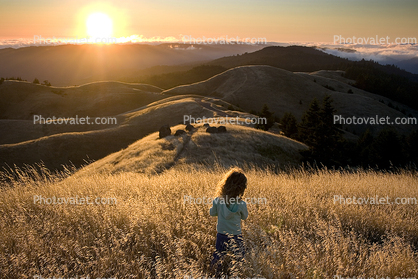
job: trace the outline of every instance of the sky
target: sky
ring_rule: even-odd
[[[269,42],[314,42],[333,43],[336,35],[345,38],[387,37],[391,39],[400,38],[418,37],[418,0],[412,0],[351,0],[347,1],[337,0],[216,0],[164,0],[143,1],[139,0],[113,1],[63,0],[54,1],[48,0],[14,0],[10,1],[0,0],[0,40],[17,39],[33,39],[34,36],[64,38],[76,37],[81,38],[89,36],[86,25],[87,19],[92,13],[103,13],[112,20],[112,36],[117,38],[124,37],[132,37],[164,40],[189,36],[196,38],[217,38],[226,36],[244,38],[264,38]]]

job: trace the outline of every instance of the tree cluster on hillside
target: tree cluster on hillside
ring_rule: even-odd
[[[286,112],[280,120],[281,125],[281,129],[283,133],[285,136],[290,138],[297,139],[298,137],[298,125],[296,117],[291,113],[290,112]]]
[[[24,81],[28,81],[24,79],[23,79],[20,77],[7,77],[5,78],[1,77],[0,80],[0,86],[4,81],[5,80],[9,80]],[[44,80],[42,84],[43,85],[47,86],[51,86],[51,84],[48,80]],[[35,78],[32,83],[36,84],[40,84],[39,80],[36,78]]]
[[[270,111],[268,106],[266,105],[268,104],[264,104],[262,109],[261,112],[257,112],[253,110],[249,113],[251,113],[258,116],[263,119],[263,122],[257,123],[255,126],[255,128],[267,131],[273,126],[276,121],[276,120],[273,113],[271,112]]]
[[[356,142],[352,142],[345,140],[342,136],[342,132],[339,126],[333,124],[333,115],[336,111],[332,106],[332,99],[329,96],[325,97],[321,107],[318,101],[314,99],[305,113],[300,124],[291,112],[286,112],[280,120],[282,131],[284,135],[300,141],[306,144],[310,148],[306,151],[302,152],[305,161],[312,163],[323,164],[327,166],[344,166],[346,165],[368,167],[384,169],[401,166],[411,166],[416,168],[418,164],[418,130],[406,136],[398,134],[395,130],[382,130],[377,136],[373,136],[369,130],[362,134]]]
[[[47,86],[51,86],[51,84],[48,80],[44,80],[42,84],[43,85]]]
[[[418,83],[411,80],[405,76],[397,74],[396,69],[400,69],[393,65],[386,67],[387,71],[386,72],[381,69],[381,65],[376,62],[361,60],[363,61],[353,62],[345,68],[345,77],[356,81],[355,86],[366,91],[390,98],[391,99],[407,105],[415,109],[418,109]]]
[[[342,133],[338,126],[333,124],[333,117],[335,110],[332,106],[332,100],[330,96],[326,96],[324,99],[321,107],[316,99],[313,100],[309,108],[305,113],[300,124],[298,126],[298,131],[297,138],[301,141],[308,145],[309,149],[303,152],[304,157],[309,161],[315,160],[327,165],[338,163],[341,159],[340,148],[343,141]]]
[[[358,165],[364,167],[374,167],[376,166],[387,169],[393,166],[403,166],[413,164],[415,168],[418,164],[418,131],[413,132],[407,136],[401,135],[392,130],[384,130],[374,137],[369,130],[362,134],[356,143],[348,146],[345,151],[348,154],[352,154],[349,162],[353,165]]]
[[[209,63],[213,65],[220,65],[229,68],[247,65],[267,65],[295,72],[303,71],[310,72],[321,70],[337,70],[340,64],[349,60],[335,56],[330,55],[311,47],[293,46],[286,47],[272,46],[261,49],[262,50],[235,56],[220,58]]]
[[[4,78],[2,76],[0,80],[1,80],[0,84],[5,80],[12,80],[21,81],[25,81],[27,80],[20,78],[22,77],[15,77],[11,76],[13,77],[8,77]]]
[[[47,86],[51,86],[51,84],[48,80],[44,80],[42,83],[42,84],[40,82],[38,79],[39,78],[35,78],[32,83],[36,84],[40,84],[42,85]]]

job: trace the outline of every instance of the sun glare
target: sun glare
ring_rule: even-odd
[[[86,23],[87,29],[87,34],[92,37],[95,38],[107,38],[111,36],[112,34],[113,25],[112,20],[109,16],[103,13],[94,13],[90,15],[89,16]]]

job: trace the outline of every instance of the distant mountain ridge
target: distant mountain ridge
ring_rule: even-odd
[[[344,70],[343,67],[347,67],[350,65],[356,64],[356,61],[352,61],[348,59],[335,56],[324,52],[314,47],[296,46],[280,47],[282,46],[269,46],[255,52],[221,58],[213,60],[209,64],[214,65],[218,65],[230,68],[239,66],[250,65],[268,65],[294,72],[310,72],[322,70]],[[418,75],[407,72],[391,65],[382,65],[370,62],[369,63],[385,73],[398,75],[409,79],[413,81],[418,81]]]
[[[171,43],[157,45],[137,44],[95,45],[60,45],[34,46],[15,49],[11,48],[0,49],[0,77],[20,77],[31,82],[37,77],[40,81],[47,80],[54,86],[70,86],[83,84],[96,81],[113,80],[125,81],[146,73],[141,70],[162,65],[176,65],[208,61],[225,56],[257,50],[263,47],[259,45],[203,45],[195,46],[188,44]]]
[[[353,61],[328,54],[313,47],[292,46],[286,47],[272,46],[250,53],[220,58],[204,64],[213,67],[217,66],[229,69],[241,66],[254,65],[267,65],[293,72],[311,72],[323,70],[341,70],[345,72],[344,77],[353,80],[353,85],[360,89],[383,96],[402,103],[418,110],[418,75],[410,73],[395,66],[391,65],[382,65],[373,61]],[[158,82],[158,77],[155,79],[151,78],[146,81],[151,81],[151,84],[167,88],[167,84]],[[208,77],[203,75],[199,81],[198,75],[194,75],[194,80],[188,79],[189,83],[201,81]],[[177,80],[182,80],[182,76],[191,74],[183,71],[177,73]],[[170,79],[175,80],[176,72],[168,75]],[[172,86],[177,86],[176,82],[171,82]]]

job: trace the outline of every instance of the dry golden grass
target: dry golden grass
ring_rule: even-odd
[[[96,174],[76,178],[67,174],[36,176],[29,171],[18,173],[11,187],[3,187],[0,191],[0,273],[3,278],[32,278],[37,274],[46,278],[54,276],[77,276],[129,278],[184,278],[185,274],[195,278],[211,274],[208,268],[214,248],[217,219],[209,216],[209,204],[183,204],[184,195],[195,197],[212,197],[216,183],[226,170],[220,167],[199,170],[185,165],[154,175],[126,172],[115,174]],[[335,275],[379,277],[414,277],[418,272],[418,216],[417,205],[342,205],[333,203],[333,195],[365,197],[379,196],[400,197],[418,197],[418,179],[415,173],[403,172],[395,174],[366,171],[349,172],[324,170],[310,171],[297,170],[280,173],[257,169],[246,170],[249,182],[245,197],[267,198],[267,204],[249,204],[249,219],[242,224],[247,252],[244,263],[231,265],[230,275],[243,277],[288,278],[331,278]],[[63,197],[88,196],[93,197],[116,198],[116,205],[57,205],[33,204],[34,195]]]

